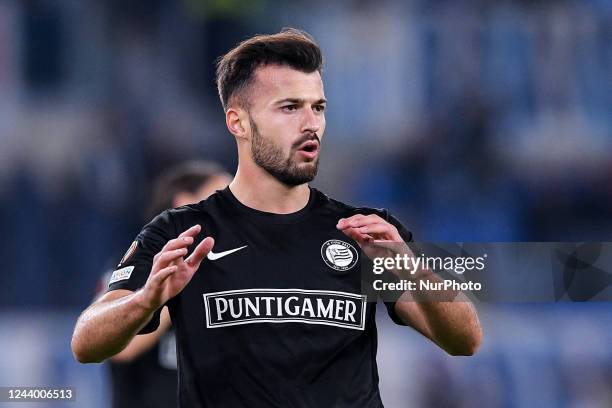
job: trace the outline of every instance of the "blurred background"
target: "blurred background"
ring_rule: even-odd
[[[150,181],[168,166],[187,159],[202,158],[217,160],[233,172],[236,165],[235,143],[226,129],[214,82],[214,60],[239,41],[255,33],[273,33],[288,25],[305,29],[319,41],[325,55],[324,82],[328,101],[327,126],[319,176],[314,185],[333,197],[356,204],[388,208],[422,241],[609,241],[612,230],[612,0],[553,1],[379,1],[151,0],[0,0],[0,255],[5,269],[0,274],[0,385],[77,386],[77,402],[64,405],[97,408],[109,406],[104,366],[76,364],[68,344],[76,317],[92,300],[96,283],[111,257],[125,251],[146,220],[140,217],[148,199]],[[449,357],[408,329],[394,326],[383,311],[380,315],[379,365],[383,400],[388,407],[611,407],[612,397],[612,304],[604,302],[552,304],[479,304],[486,339],[479,354],[469,359]]]

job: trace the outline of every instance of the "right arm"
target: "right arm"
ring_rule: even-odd
[[[107,293],[83,312],[77,321],[73,334],[71,345],[75,358],[82,363],[100,362],[120,352],[151,319],[154,313],[170,299],[175,296],[188,284],[204,258],[212,248],[214,240],[208,237],[199,244],[188,258],[182,259],[188,252],[187,248],[194,242],[194,238],[202,228],[197,225],[182,233],[176,239],[170,240],[154,258],[150,274],[144,286],[135,292],[119,289]]]
[[[142,290],[135,292],[119,289],[107,293],[85,310],[78,319],[74,332],[71,345],[74,356],[79,362],[84,363],[100,362],[118,353],[125,348],[132,339],[151,319],[155,311],[145,305],[142,294]]]
[[[153,348],[159,341],[164,334],[171,328],[172,325],[167,306],[161,310],[160,317],[160,323],[158,328],[154,332],[135,336],[122,351],[110,358],[111,361],[117,363],[127,363],[132,361]]]

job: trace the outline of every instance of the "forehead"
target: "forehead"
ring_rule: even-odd
[[[266,105],[281,100],[289,98],[302,99],[316,101],[324,98],[324,93],[322,80],[318,71],[307,73],[286,66],[272,65],[268,65],[263,67],[258,68],[255,72],[253,84],[253,91],[250,96],[251,104],[256,105],[262,103]]]

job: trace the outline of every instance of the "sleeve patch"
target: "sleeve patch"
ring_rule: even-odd
[[[137,242],[136,240],[132,242],[132,243],[124,255],[120,262],[118,266],[120,266],[128,261],[134,253],[137,248],[138,243]]]
[[[125,280],[129,279],[135,267],[133,266],[129,266],[114,271],[111,276],[109,283],[109,285],[119,281]]]

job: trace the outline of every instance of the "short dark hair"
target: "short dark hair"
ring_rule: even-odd
[[[259,67],[272,64],[287,66],[306,73],[317,71],[321,74],[323,62],[320,48],[313,38],[306,32],[292,28],[285,28],[279,33],[268,35],[257,35],[242,42],[217,60],[216,80],[219,96],[224,110],[227,110],[231,99],[244,91],[252,79],[255,71]],[[246,96],[242,95],[238,104],[247,104]]]
[[[181,192],[195,193],[204,184],[214,177],[228,174],[221,166],[213,162],[197,160],[182,163],[168,169],[158,176],[154,181],[152,195],[146,216],[150,218],[173,206],[173,201],[176,195]]]

